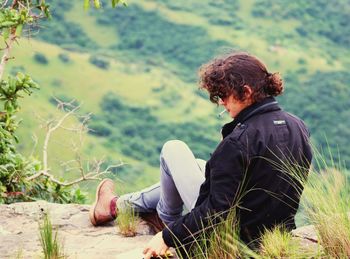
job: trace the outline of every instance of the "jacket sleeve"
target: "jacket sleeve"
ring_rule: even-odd
[[[190,243],[193,241],[194,237],[198,235],[205,226],[208,227],[212,222],[210,217],[217,213],[227,211],[234,203],[238,198],[242,180],[245,171],[244,166],[245,155],[242,146],[236,141],[229,139],[225,139],[217,148],[208,162],[209,163],[210,190],[208,196],[189,213],[183,216],[173,223],[169,224],[167,228],[163,230],[163,239],[168,246],[173,247]]]

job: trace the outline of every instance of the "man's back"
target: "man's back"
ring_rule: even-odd
[[[240,133],[239,141],[246,151],[247,165],[245,179],[245,194],[242,198],[239,211],[242,235],[243,239],[255,238],[265,228],[270,228],[278,224],[283,224],[287,229],[291,229],[295,228],[295,224],[294,217],[298,208],[301,194],[303,188],[300,181],[300,177],[306,177],[309,169],[312,157],[311,148],[309,142],[309,134],[303,122],[298,118],[279,109],[274,109],[272,105],[271,109],[268,109],[249,118],[238,127],[245,127],[244,132]]]

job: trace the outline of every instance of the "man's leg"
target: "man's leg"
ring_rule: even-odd
[[[160,160],[161,182],[144,189],[141,191],[123,195],[118,198],[116,206],[119,210],[127,205],[132,207],[137,213],[149,213],[157,211],[162,220],[167,224],[181,216],[184,202],[188,210],[192,209],[198,197],[200,186],[204,180],[205,161],[201,159],[196,159],[191,151],[183,141],[173,140],[165,143],[162,150]]]
[[[159,201],[160,195],[160,184],[159,182],[155,184],[140,191],[135,192],[122,195],[118,198],[117,203],[117,207],[118,209],[122,209],[126,207],[127,206],[131,206],[131,207],[135,212],[140,213],[149,213],[154,212]]]
[[[177,140],[173,140],[165,143],[162,150],[160,158],[161,181],[160,190],[160,198],[157,207],[158,214],[165,224],[167,224],[174,221],[182,215],[183,205],[184,205],[189,212],[194,206],[198,197],[201,184],[205,181],[204,173],[201,171],[205,162],[202,160],[197,161],[188,146],[184,142]]]
[[[138,192],[123,195],[118,199],[117,206],[120,209],[127,205],[131,206],[136,212],[152,212],[157,211],[161,219],[167,224],[181,216],[184,202],[187,210],[192,209],[198,197],[200,186],[204,180],[205,161],[201,159],[196,159],[191,151],[184,142],[177,140],[173,140],[165,143],[160,156],[160,160],[161,182]]]

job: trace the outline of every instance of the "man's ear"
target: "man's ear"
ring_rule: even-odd
[[[244,95],[246,100],[250,100],[252,95],[253,91],[251,87],[252,86],[246,85],[243,86],[244,90]]]

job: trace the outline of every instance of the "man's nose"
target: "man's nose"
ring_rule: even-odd
[[[224,101],[220,98],[218,100],[218,104],[221,105],[225,105]]]

